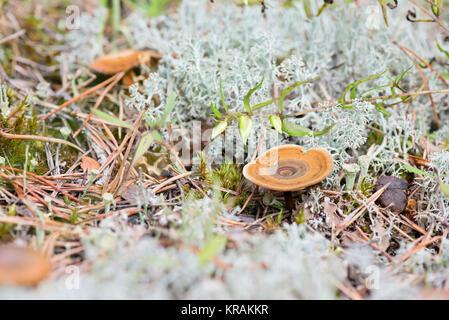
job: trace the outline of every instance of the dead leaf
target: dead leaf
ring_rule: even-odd
[[[129,86],[135,83],[134,79],[136,76],[136,74],[131,70],[127,72],[122,79],[122,84],[125,86]]]
[[[92,170],[99,170],[101,166],[99,162],[94,159],[87,156],[83,156],[81,159],[81,167],[83,170],[84,171],[92,172]]]
[[[341,221],[341,220],[336,214],[338,207],[335,203],[331,202],[329,198],[325,197],[323,205],[323,210],[326,215],[326,222],[332,226],[332,228],[333,228],[338,225]]]
[[[430,165],[430,161],[422,158],[420,157],[415,156],[411,155],[408,155],[408,159],[411,163],[417,165],[415,166],[420,166],[429,167]]]
[[[121,195],[123,199],[127,200],[130,204],[134,204],[141,203],[139,204],[149,203],[150,199],[153,199],[154,195],[151,191],[141,186],[138,186],[134,183],[133,183],[123,190],[121,191]]]
[[[429,142],[429,140],[423,137],[422,136],[419,140],[423,149],[428,151],[426,152],[429,154],[437,152],[441,152],[445,147],[444,145],[440,145],[436,146],[433,144]]]
[[[130,49],[126,49],[120,51],[114,52],[97,59],[90,65],[90,68],[100,73],[107,74],[115,74],[119,72],[125,72],[137,66],[141,63],[143,64],[148,62],[152,58],[152,53],[149,51],[138,51]]]
[[[373,238],[377,243],[380,249],[384,251],[389,247],[390,243],[390,238],[391,238],[385,227],[379,222],[378,222],[371,226],[371,228],[374,234]]]
[[[405,210],[407,218],[408,218],[412,221],[417,221],[417,214],[418,216],[417,209],[417,204],[416,200],[410,198],[409,200],[408,198],[408,202]]]

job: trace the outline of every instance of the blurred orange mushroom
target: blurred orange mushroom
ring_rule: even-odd
[[[0,285],[8,285],[12,284],[30,286],[35,285],[44,279],[48,274],[51,268],[48,260],[40,253],[30,248],[24,248],[8,245],[0,246]]]
[[[321,149],[311,149],[306,152],[298,145],[283,145],[269,150],[260,156],[254,161],[246,165],[243,170],[244,177],[253,183],[264,188],[277,191],[283,191],[288,209],[292,212],[293,208],[292,191],[297,191],[318,183],[324,180],[332,171],[334,167],[332,156],[327,150]]]

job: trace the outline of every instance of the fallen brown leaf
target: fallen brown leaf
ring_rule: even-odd
[[[130,49],[127,49],[115,52],[114,52],[97,59],[90,65],[90,68],[100,73],[107,74],[114,74],[120,72],[125,72],[137,66],[141,63],[147,63],[151,59],[152,53],[149,51],[138,51]]]
[[[101,166],[99,162],[92,158],[87,156],[83,156],[81,159],[81,167],[83,171],[93,172],[91,171],[93,170],[99,170]]]

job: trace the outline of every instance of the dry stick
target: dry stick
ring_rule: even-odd
[[[350,214],[337,226],[336,231],[336,235],[340,234],[339,233],[350,225],[362,215],[366,209],[366,205],[362,205],[359,207]],[[380,196],[388,187],[391,183],[391,181],[384,186],[373,194],[366,202],[366,204],[368,204],[377,200]]]
[[[395,259],[385,251],[375,244],[376,243],[371,242],[371,239],[369,239],[359,226],[355,226],[355,227],[364,239],[365,240],[376,250],[377,250],[383,254],[390,262],[394,263],[395,261]]]
[[[0,40],[0,44],[13,40],[21,36],[25,33],[25,30],[23,29],[21,30],[20,30],[15,33],[5,37],[1,39]]]
[[[125,73],[121,72],[116,75],[114,80],[105,88],[98,98],[95,104],[90,112],[83,122],[82,124],[73,135],[74,138],[80,133],[82,129],[90,119],[91,118],[93,114],[93,110],[96,110],[99,106],[108,92],[118,83]]]
[[[78,213],[81,214],[86,213],[93,210],[101,209],[105,207],[105,204],[102,202],[99,203],[95,205],[90,206],[92,207],[81,208],[83,209],[78,210]],[[116,203],[119,203],[117,202],[121,201],[121,197],[117,197],[112,200]]]
[[[89,138],[93,140],[93,142],[99,146],[103,151],[109,155],[111,152],[111,150],[113,150],[117,147],[113,145],[113,144],[109,142],[103,134],[99,132],[93,127],[88,124],[86,124],[86,128],[89,132]]]
[[[129,155],[135,138],[138,132],[138,128],[145,112],[145,110],[142,110],[135,122],[133,126],[133,128],[131,136],[120,167],[118,171],[117,177],[114,180],[110,189],[112,194],[113,193],[117,192],[120,187],[121,183],[127,176],[130,169],[131,165],[132,164],[127,161]],[[126,163],[128,163],[128,167],[126,169],[125,167]]]
[[[128,131],[120,145],[116,150],[114,150],[111,154],[101,166],[99,170],[100,173],[103,172],[106,167],[110,164],[120,155],[128,140],[131,136],[131,131]]]
[[[421,68],[417,62],[413,59],[407,51],[405,47],[402,46],[395,41],[393,41],[393,44],[397,45],[404,53],[413,63],[419,72],[420,76],[422,79],[426,89],[430,91],[430,86],[429,88],[428,80],[425,76]],[[434,116],[437,126],[438,128],[439,126],[439,119],[436,106],[431,93],[428,93],[428,95],[432,105]]]
[[[105,131],[111,142],[113,147],[112,149],[114,149],[118,148],[118,143],[117,141],[110,130],[108,126],[106,126],[103,122],[102,124],[103,128]]]
[[[123,209],[106,213],[100,214],[90,218],[88,218],[77,223],[75,224],[82,224],[90,221],[102,219],[109,216],[117,214],[125,213],[129,216],[136,214],[141,210],[132,208],[130,209]]]
[[[65,224],[62,226],[54,224],[55,221],[50,220],[46,220],[43,224],[39,218],[20,217],[16,216],[0,216],[0,223],[5,223],[9,224],[22,225],[32,226],[44,230],[56,232],[67,233],[75,235],[79,235],[79,233],[74,231],[70,230],[69,225]]]
[[[60,139],[48,137],[32,135],[21,135],[11,134],[1,131],[0,132],[0,136],[1,136],[7,139],[26,140],[38,140],[48,142],[58,143],[67,145],[78,150],[79,151],[84,153],[85,151],[80,148],[74,144],[68,141]]]
[[[77,101],[93,92],[94,92],[103,87],[114,80],[119,74],[117,74],[97,85],[93,87],[88,89],[82,93],[75,97],[67,101],[54,110],[50,113],[44,116],[39,121],[43,121],[47,119],[61,110],[65,107]]]
[[[246,200],[242,208],[237,214],[238,216],[239,214],[240,216],[241,212],[242,214],[248,204],[252,198],[256,190],[256,187],[252,192],[251,194]]]
[[[339,290],[349,298],[353,300],[362,300],[363,298],[358,291],[349,284],[339,283],[336,285]]]
[[[26,185],[27,189],[29,187],[35,190],[35,192],[36,192],[45,198],[47,196],[51,198],[51,201],[63,206],[67,205],[61,200],[57,198],[53,197],[45,192],[42,189],[30,184],[28,184]],[[20,183],[20,181],[17,183],[22,187]],[[47,203],[45,203],[45,206],[47,206]],[[70,208],[69,210],[71,210]]]
[[[90,121],[98,122],[109,125],[110,126],[118,126],[117,124],[100,118],[96,116],[92,116]],[[37,98],[36,102],[38,105],[49,108],[55,110],[58,108],[57,106],[52,104],[48,102],[42,101],[38,99]],[[68,115],[70,115],[78,117],[83,119],[87,118],[88,115],[80,112],[70,111],[72,112],[67,112]]]
[[[395,41],[392,42],[397,45],[402,49],[404,49],[414,56],[424,64],[437,75],[437,77],[447,86],[445,87],[449,87],[449,85],[441,74],[431,66],[428,62],[423,59],[413,51],[410,49],[404,46],[399,44]]]
[[[82,201],[68,193],[63,190],[57,186],[43,178],[42,177],[35,174],[27,171],[25,175],[30,176],[35,179],[49,186],[60,193],[77,202],[84,205],[88,205],[86,202]],[[0,169],[8,170],[12,170],[17,172],[24,173],[24,170],[15,168],[11,168],[3,166],[0,166]]]
[[[79,246],[81,247],[77,247],[67,250],[64,252],[54,256],[53,257],[51,260],[51,263],[56,263],[61,260],[74,254],[80,253],[84,251],[85,250],[84,246]]]
[[[166,148],[169,152],[170,156],[169,156],[170,158],[172,154],[183,170],[187,170],[186,169],[180,158],[178,157],[177,153],[174,152],[172,147],[168,144],[163,141],[159,143]]]
[[[194,172],[187,172],[180,174],[176,176],[170,178],[161,183],[153,189],[154,194],[155,193],[159,190],[175,181],[176,181],[179,179],[181,179],[188,176],[192,174]]]
[[[236,226],[240,226],[244,227],[248,224],[241,222],[232,220],[224,218],[225,217],[220,216],[220,221],[229,225]]]
[[[172,189],[178,186],[177,185],[176,183],[173,184],[171,184],[158,190],[155,194],[160,193],[164,191]]]
[[[28,184],[25,186],[28,192],[41,204],[42,204],[46,209],[48,205],[46,201],[40,197],[37,193],[30,189],[33,188],[38,189],[35,191],[39,192],[40,191],[39,188],[35,187],[31,185]],[[53,206],[52,207],[52,211],[54,212],[55,216],[60,217],[64,219],[68,220],[71,218],[66,214],[62,213],[57,207]],[[19,181],[15,182],[20,188],[23,188],[23,186]],[[41,191],[41,192],[45,194],[45,193]]]
[[[22,202],[30,211],[33,215],[33,217],[37,217],[38,216],[36,212],[34,210],[29,204],[26,197],[24,192],[13,180],[8,178],[7,176],[2,173],[3,174],[0,174],[3,178],[4,179],[8,181],[12,184],[19,198]]]
[[[189,177],[187,178],[192,185],[206,198],[209,198],[209,196],[205,193],[203,189],[202,189],[196,184],[194,180]]]
[[[340,195],[344,193],[344,192],[335,191],[331,190],[320,190],[320,192],[329,194],[334,195]]]
[[[230,193],[230,194],[238,196],[240,194],[230,189],[225,188],[212,184],[210,184],[206,182],[198,180],[197,182],[207,187],[213,188],[226,193]]]
[[[408,240],[413,241],[413,238],[411,237],[397,226],[394,224],[394,220],[393,223],[393,228],[403,235],[404,237],[410,239]],[[389,218],[385,217],[380,211],[378,212],[377,212],[382,219],[387,223],[389,223],[392,221],[387,219]],[[401,220],[398,221],[401,222]]]
[[[402,93],[391,95],[387,95],[368,98],[362,101],[369,102],[379,100],[385,100],[402,97],[416,96],[420,95],[429,94],[439,94],[437,93],[445,94],[449,94],[449,89],[445,89],[441,90],[430,90],[411,92]],[[294,114],[294,116],[298,116],[307,114],[313,112],[319,111],[333,107],[337,100],[331,100],[326,105],[306,110]],[[354,102],[354,100],[346,100],[344,104],[350,104]],[[316,105],[320,103],[320,101],[312,102],[312,105]]]
[[[426,241],[415,247],[408,253],[403,256],[402,255],[401,262],[403,262],[408,259],[418,251],[439,240],[443,237],[440,235],[441,236],[437,236],[431,239]]]

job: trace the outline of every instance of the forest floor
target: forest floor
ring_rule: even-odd
[[[206,1],[76,1],[72,2],[0,1],[0,244],[0,298],[119,299],[416,299],[449,298],[449,221],[449,147],[448,51],[449,14],[442,1],[406,1],[380,6],[377,1],[348,1],[342,5],[316,1]],[[262,165],[269,138],[274,138],[270,146],[291,145],[302,146],[300,165],[289,161],[288,175],[304,169],[306,176],[284,182],[281,170],[260,187],[257,168],[252,171],[247,163]],[[242,152],[224,149],[223,137],[243,148]],[[21,255],[30,254],[36,259],[25,260]],[[275,187],[278,182],[293,192]]]

